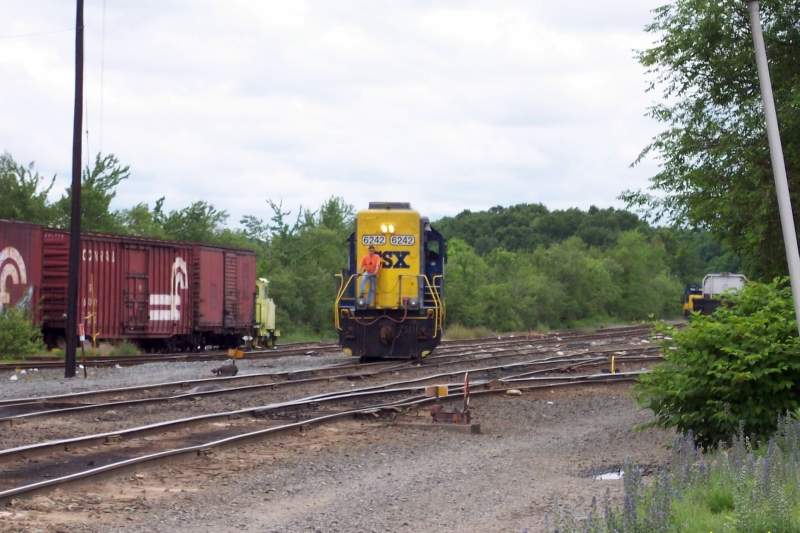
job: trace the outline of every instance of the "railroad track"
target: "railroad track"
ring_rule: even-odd
[[[184,391],[160,395],[106,400],[102,402],[91,403],[75,402],[76,398],[99,395],[97,391],[50,397],[46,401],[39,398],[7,401],[0,405],[0,424],[46,416],[63,416],[124,407],[164,404],[187,399],[200,399],[205,397],[261,391],[272,392],[292,386],[322,381],[326,382],[373,378],[389,373],[397,373],[398,369],[394,367],[363,374],[349,373],[310,377],[286,381],[270,381],[219,389]],[[450,370],[443,370],[448,366],[455,366],[453,362],[441,365],[442,372],[417,378],[420,382],[471,372],[494,372],[498,374],[511,370],[520,370],[519,377],[563,369],[559,364],[567,363],[572,370],[587,367],[607,366],[612,355],[618,353],[618,349],[594,352],[572,352],[561,356],[504,363],[500,365],[486,366],[487,362],[507,355],[472,360],[469,366],[462,364]],[[652,363],[661,359],[656,347],[642,349],[630,354],[615,356],[617,364],[624,365],[632,363]],[[156,387],[138,386],[134,388],[114,390],[113,394],[149,391]],[[385,383],[371,387],[376,389],[385,388]],[[431,370],[426,367],[406,370]],[[159,384],[171,388],[175,384]],[[543,370],[540,365],[549,365]],[[531,367],[537,370],[525,371]]]
[[[0,450],[0,462],[5,473],[0,480],[0,501],[13,497],[145,463],[191,453],[202,453],[210,449],[276,433],[323,423],[350,416],[389,413],[416,408],[428,403],[458,399],[463,389],[463,380],[447,384],[453,395],[443,399],[431,398],[422,394],[424,386],[417,380],[386,383],[383,388],[360,389],[355,391],[343,391],[232,411],[211,413],[116,431],[89,435]],[[472,380],[470,387],[472,395],[505,393],[509,388],[527,390],[589,384],[616,383],[635,379],[642,372],[628,372],[613,375],[605,374],[565,375],[546,377],[519,374],[504,378]],[[570,368],[575,362],[562,363],[561,369]],[[430,375],[427,379],[436,379],[442,376]]]
[[[460,340],[447,340],[442,342],[435,353],[440,353],[448,349],[500,342],[516,343],[526,341],[557,339],[567,340],[573,337],[590,335],[597,339],[629,332],[649,330],[649,326],[641,325],[614,327],[596,331],[588,334],[574,331],[560,331],[543,334],[515,334]],[[128,356],[100,357],[81,358],[79,363],[87,367],[120,366],[127,366],[158,362],[194,362],[222,360],[228,358],[227,351],[213,351],[209,352],[187,352],[160,354],[144,354]],[[303,355],[330,355],[342,353],[337,343],[330,342],[316,342],[312,343],[297,343],[282,345],[274,349],[251,350],[246,352],[246,357],[250,359],[267,359]],[[65,364],[62,359],[44,358],[30,358],[22,361],[0,362],[0,370],[60,368]]]
[[[219,350],[208,352],[188,352],[161,354],[145,354],[125,356],[79,358],[78,363],[88,367],[121,366],[128,366],[158,362],[194,362],[223,360],[229,357],[226,351]],[[322,355],[340,353],[339,347],[334,343],[300,343],[283,345],[272,349],[251,350],[246,352],[247,358],[260,359],[267,359],[303,355]],[[61,368],[65,365],[63,359],[43,358],[30,358],[22,361],[0,362],[0,370],[14,370],[18,368],[30,369],[35,368]]]
[[[178,381],[37,397],[0,400],[0,422],[43,416],[65,415],[110,408],[172,402],[183,399],[262,391],[268,393],[294,386],[320,383],[375,379],[388,374],[423,374],[433,369],[453,368],[448,374],[484,369],[497,370],[528,365],[537,366],[543,355],[556,353],[556,359],[573,360],[577,363],[589,361],[596,365],[605,364],[615,355],[620,363],[652,360],[659,357],[657,347],[651,345],[635,346],[631,342],[644,340],[639,336],[628,334],[614,343],[597,348],[586,343],[586,336],[576,336],[570,341],[546,342],[538,344],[511,345],[507,342],[488,348],[482,345],[454,353],[441,354],[431,358],[426,365],[419,367],[410,362],[391,362],[356,365],[343,365],[277,373],[256,373],[234,376]],[[226,385],[223,387],[202,389],[209,385]],[[486,366],[493,362],[496,366]]]
[[[61,417],[124,407],[163,405],[167,414],[174,402],[189,398],[199,401],[200,414],[130,426],[136,415],[124,418],[126,426],[80,436],[71,435],[0,450],[0,500],[138,464],[196,452],[280,432],[366,413],[377,414],[415,408],[435,400],[421,394],[427,385],[447,383],[454,394],[459,393],[465,371],[470,374],[472,395],[503,393],[509,388],[536,389],[634,380],[640,372],[624,372],[626,366],[652,363],[660,358],[657,347],[647,342],[649,327],[630,327],[584,333],[572,332],[533,337],[522,336],[479,339],[446,343],[422,366],[396,361],[355,365],[338,365],[307,370],[170,382],[48,396],[0,400],[0,427],[14,426],[14,432],[25,432],[24,420],[42,417]],[[245,408],[214,410],[200,400],[219,395],[256,393],[249,398],[258,401]],[[332,384],[298,398],[280,398],[264,403],[264,396],[292,393],[294,386],[321,384]],[[615,374],[597,372],[608,367],[612,355],[623,372]],[[186,389],[209,384],[226,385],[214,390]],[[83,423],[68,423],[67,428],[86,427]],[[356,379],[360,386],[352,389]],[[351,385],[343,391],[342,384]]]

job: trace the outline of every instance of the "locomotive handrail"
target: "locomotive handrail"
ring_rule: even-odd
[[[357,275],[352,273],[348,278],[347,282],[344,281],[344,276],[340,273],[338,273],[334,276],[340,279],[340,287],[337,293],[337,296],[334,303],[334,324],[337,331],[341,331],[339,312],[339,307],[343,296],[352,281]]]
[[[430,290],[435,302],[434,333],[434,337],[437,336],[439,329],[443,329],[444,307],[436,288],[426,276],[422,276]]]
[[[439,330],[443,329],[445,309],[437,288],[426,275],[421,274],[417,275],[401,275],[399,285],[402,289],[402,277],[412,277],[421,278],[423,282],[423,292],[427,287],[434,302],[434,336],[438,335]],[[337,331],[341,331],[340,308],[341,302],[348,288],[355,278],[357,278],[357,274],[351,274],[345,282],[343,274],[338,273],[334,276],[340,280],[340,284],[334,304],[334,326]],[[433,279],[444,277],[440,275],[436,275]],[[401,291],[398,296],[401,297]]]
[[[434,338],[438,333],[439,329],[442,329],[443,323],[443,314],[444,308],[441,299],[435,286],[431,282],[425,274],[408,274],[400,276],[400,290],[398,296],[400,302],[402,297],[402,279],[405,277],[413,277],[423,280],[423,294],[426,286],[429,290],[434,303]]]
[[[432,283],[434,288],[436,288],[437,293],[437,297],[440,301],[441,309],[441,326],[443,330],[443,328],[446,317],[446,308],[444,304],[441,300],[441,296],[438,292],[437,284],[437,279],[443,281],[444,275],[442,274],[437,274],[432,277]],[[443,282],[438,285],[439,288],[443,287]]]

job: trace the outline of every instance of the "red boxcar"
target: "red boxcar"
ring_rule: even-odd
[[[132,339],[146,346],[192,349],[208,344],[238,346],[243,335],[253,334],[256,261],[253,251],[136,237],[86,233],[80,238],[79,321],[87,336],[100,340]],[[7,305],[25,305],[32,309],[34,319],[42,325],[45,338],[51,346],[64,337],[67,303],[69,236],[67,232],[19,222],[0,220],[0,309]]]
[[[42,228],[36,225],[6,220],[0,220],[0,311],[12,306],[24,308],[30,311],[33,318],[38,321],[40,316],[39,302],[40,298],[42,255]]]
[[[254,316],[254,309],[256,270],[256,255],[251,251],[223,248],[205,245],[195,245],[193,249],[193,272],[194,320],[195,328],[201,332],[218,332],[222,333],[240,331],[252,327]]]
[[[186,244],[133,237],[85,233],[81,236],[79,292],[79,322],[84,325],[86,335],[100,339],[169,339],[189,341],[192,333],[192,316],[190,282],[191,246]],[[45,229],[43,235],[43,326],[47,335],[65,328],[69,235],[65,231]]]

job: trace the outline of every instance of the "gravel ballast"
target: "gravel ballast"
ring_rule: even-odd
[[[351,420],[315,428],[303,434],[291,433],[213,452],[208,455],[161,463],[20,500],[0,510],[0,530],[172,532],[232,531],[530,531],[544,531],[545,516],[563,505],[585,515],[593,496],[601,500],[607,489],[618,500],[623,481],[597,481],[591,473],[615,468],[627,459],[652,467],[664,462],[672,434],[657,429],[638,430],[634,427],[651,419],[650,414],[637,408],[626,384],[527,392],[520,396],[486,396],[472,398],[473,413],[484,433],[477,435],[424,426],[428,415],[396,422]]]
[[[176,362],[154,363],[121,367],[116,366],[87,368],[87,378],[83,378],[83,369],[79,369],[77,378],[65,379],[63,369],[46,368],[36,371],[20,366],[19,370],[0,372],[0,399],[52,395],[101,389],[213,377],[211,371],[222,365],[225,361],[204,361],[200,362]],[[259,373],[309,369],[354,362],[354,358],[341,355],[303,355],[266,359],[243,359],[236,362],[240,375]],[[11,376],[16,376],[17,380],[12,380]]]

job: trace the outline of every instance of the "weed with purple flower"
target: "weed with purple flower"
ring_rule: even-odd
[[[572,512],[559,510],[551,530],[560,533],[657,533],[662,532],[735,533],[800,533],[800,419],[788,417],[779,419],[777,431],[767,442],[755,446],[741,430],[728,445],[703,454],[695,444],[695,437],[690,433],[675,440],[670,460],[666,466],[645,480],[640,469],[630,463],[624,466],[624,496],[621,504],[613,505],[607,490],[601,506],[594,498],[587,516],[579,518]]]

